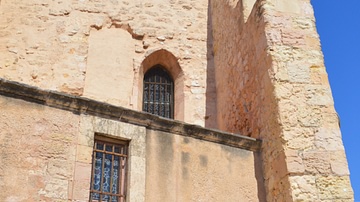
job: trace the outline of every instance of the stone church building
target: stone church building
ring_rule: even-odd
[[[316,29],[313,9],[309,0],[0,0],[0,201],[9,202],[38,201],[185,202],[230,202],[277,201],[342,202],[354,200],[349,177],[349,172],[336,113]]]

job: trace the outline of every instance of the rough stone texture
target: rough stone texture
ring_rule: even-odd
[[[0,77],[38,87],[86,97],[141,111],[143,73],[155,64],[162,64],[168,69],[175,81],[175,119],[190,123],[254,137],[262,140],[262,167],[267,201],[352,201],[353,195],[349,180],[349,173],[340,131],[314,20],[313,10],[309,0],[180,0],[111,0],[107,1],[91,0],[2,0],[0,6]],[[62,144],[52,147],[46,142],[39,147],[53,155],[60,155],[48,166],[49,171],[34,177],[38,187],[44,187],[34,200],[39,200],[41,196],[59,200],[70,198],[86,199],[85,186],[88,182],[88,165],[90,148],[79,144],[73,154],[80,160],[67,168],[76,172],[71,181],[58,178],[54,173],[60,161],[74,156],[67,154]],[[26,126],[22,125],[26,116],[16,116],[8,121],[11,111],[0,111],[7,122],[2,122],[2,144],[8,143],[4,159],[10,159],[9,154],[31,155],[12,148],[22,144],[21,138],[8,140],[12,134],[24,134]],[[6,188],[2,199],[21,201],[26,195],[14,195],[13,189]],[[76,119],[67,112],[57,110],[51,117],[60,117],[62,123],[66,123],[68,117]],[[15,182],[23,183],[28,175],[20,176],[6,165],[1,165],[5,171],[17,176]],[[51,133],[57,134],[52,122],[40,123],[39,126],[49,126]],[[2,183],[10,181],[8,176],[0,175]],[[216,132],[210,132],[210,137],[219,140]],[[201,164],[205,162],[203,157],[196,161]],[[30,167],[44,164],[41,160]],[[158,130],[171,127],[159,125]],[[67,186],[74,192],[64,192]],[[47,112],[48,108],[35,105]],[[53,106],[56,100],[51,103],[41,103]],[[123,110],[108,106],[118,112]],[[170,130],[177,130],[175,123]],[[117,50],[128,47],[129,51]],[[34,120],[45,115],[41,113]],[[32,189],[26,193],[36,193]],[[70,109],[73,103],[67,103]],[[87,110],[79,107],[78,111]],[[28,171],[19,169],[20,173]],[[199,150],[204,151],[201,144]]]
[[[0,97],[0,178],[0,198],[4,201],[66,201],[70,196],[68,189],[74,180],[73,175],[75,164],[75,149],[77,132],[79,123],[79,117],[70,112],[50,108],[4,97]],[[21,191],[18,190],[21,185]]]
[[[91,164],[94,141],[94,135],[106,135],[107,137],[124,139],[130,141],[129,146],[129,170],[128,181],[127,200],[132,201],[145,201],[145,191],[146,151],[146,133],[145,128],[134,125],[112,120],[91,116],[81,115],[79,129],[80,132],[78,136],[76,149],[77,149],[75,168],[75,180],[73,186],[73,200],[83,201],[87,201],[89,197],[89,188],[91,176]]]
[[[130,108],[141,110],[140,106],[142,86],[143,61],[152,53],[158,50],[167,50],[175,57],[182,70],[181,77],[175,77],[175,72],[170,72],[179,85],[175,94],[181,103],[176,104],[175,115],[176,119],[204,126],[206,120],[207,126],[215,127],[215,110],[205,107],[207,102],[214,104],[215,100],[211,99],[216,90],[207,88],[207,69],[210,65],[207,61],[207,42],[208,4],[207,0],[186,0],[182,1],[148,0],[111,0],[106,1],[88,0],[84,1],[72,0],[20,0],[12,1],[1,2],[0,9],[0,77],[29,84],[43,88],[89,97]],[[157,61],[161,64],[166,63],[166,59]],[[126,36],[122,31],[126,31],[131,37]],[[165,66],[170,70],[172,66]]]
[[[267,201],[308,201],[339,200],[350,201],[354,199],[349,179],[349,174],[337,118],[325,69],[319,41],[315,26],[313,11],[309,0],[257,0],[249,16],[246,8],[250,1],[211,1],[211,9],[214,59],[216,76],[217,102],[218,115],[217,120],[220,129],[262,139],[262,155]],[[329,191],[325,191],[325,186],[330,186]],[[334,155],[338,155],[338,159],[334,161]]]

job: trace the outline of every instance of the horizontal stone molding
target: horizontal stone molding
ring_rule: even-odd
[[[10,97],[64,110],[70,111],[76,114],[86,114],[133,124],[136,125],[143,126],[149,129],[162,131],[184,136],[191,137],[202,140],[221,144],[242,149],[253,151],[259,151],[261,147],[261,140],[237,134],[229,133],[213,129],[204,128],[198,125],[194,125],[174,120],[161,117],[147,113],[133,110],[78,96],[71,95],[54,91],[46,90],[13,81],[10,81],[0,78],[0,95]]]

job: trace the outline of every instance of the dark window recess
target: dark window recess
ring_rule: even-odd
[[[101,202],[105,201],[114,202],[125,202],[126,200],[127,171],[128,153],[128,142],[124,141],[116,140],[112,141],[112,139],[104,141],[105,138],[95,139],[93,151],[92,169],[92,173],[90,195],[90,202]]]
[[[173,101],[174,93],[173,80],[164,68],[160,65],[156,65],[146,72],[144,78],[143,101],[143,111],[153,114],[168,118],[173,118],[174,105]]]

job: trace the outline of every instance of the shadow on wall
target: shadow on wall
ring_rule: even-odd
[[[286,164],[284,159],[272,159],[273,152],[281,149],[281,129],[277,118],[278,110],[278,104],[274,94],[274,87],[268,71],[272,69],[272,60],[271,55],[267,52],[268,45],[266,35],[262,1],[246,0],[233,1],[223,0],[209,0],[208,29],[208,64],[207,81],[208,87],[212,86],[216,90],[207,89],[207,114],[216,113],[216,128],[227,131],[262,139],[263,141],[261,154],[256,154],[254,157],[259,192],[258,197],[260,201],[265,201],[266,196],[268,200],[283,196],[278,192],[276,196],[272,196],[271,190],[282,190],[282,187],[290,187],[289,182],[271,182],[273,178],[281,179],[286,173],[276,168],[286,168]],[[211,127],[210,119],[206,124],[207,127]],[[215,111],[210,105],[215,106]],[[285,193],[285,198],[290,198]],[[263,173],[262,169],[268,172]],[[216,103],[212,103],[215,99]]]
[[[215,64],[214,57],[215,52],[214,48],[213,37],[213,12],[211,9],[211,5],[217,3],[215,2],[213,3],[209,0],[208,5],[208,12],[207,35],[207,78],[206,101],[206,106],[205,127],[212,128],[219,128],[218,111],[218,105],[217,101],[223,97],[217,95],[217,91],[220,89],[217,89],[216,70],[215,66],[219,69],[223,68],[223,64]],[[226,6],[230,7],[232,11],[238,14],[237,19],[235,19],[239,21],[240,26],[245,24],[255,4],[256,0],[235,0],[227,2],[222,2]],[[240,27],[234,27],[231,29],[240,29]],[[217,70],[220,72],[222,70]]]
[[[208,9],[207,36],[207,68],[206,95],[206,100],[205,127],[210,128],[218,128],[217,125],[217,109],[216,98],[217,100],[216,92],[215,71],[214,57],[213,46],[212,25],[212,19],[210,1],[209,0]]]
[[[212,10],[213,6],[222,8],[227,7],[231,12],[237,15],[236,19],[230,19],[230,21],[236,21],[239,26],[230,28],[233,30],[226,30],[226,34],[225,32],[224,35],[228,34],[228,31],[239,30],[241,26],[245,23],[245,18],[242,13],[246,13],[246,19],[248,16],[249,12],[244,10],[249,6],[243,6],[243,3],[247,5],[251,3],[244,1],[252,1],[252,7],[256,0],[244,0],[221,1],[213,1],[209,0],[208,3],[207,41],[207,78],[206,101],[206,106],[205,127],[219,129],[222,125],[218,122],[222,120],[218,118],[218,112],[219,102],[223,101],[222,97],[217,94],[218,91],[222,91],[222,89],[217,89],[219,81],[218,80],[219,76],[216,76],[216,70],[222,74],[226,74],[226,72],[222,72],[222,68],[226,68],[225,64],[218,62],[216,65],[215,58],[216,50],[220,47],[216,47],[213,35],[219,34],[219,32],[225,31],[216,25],[219,17],[224,10],[220,11],[218,9]],[[220,43],[226,43],[225,46],[228,44],[235,44],[235,36],[233,36],[225,40]],[[213,27],[214,23],[216,28],[214,31]],[[227,77],[227,75],[221,75],[221,77]],[[222,18],[227,16],[221,16]]]

